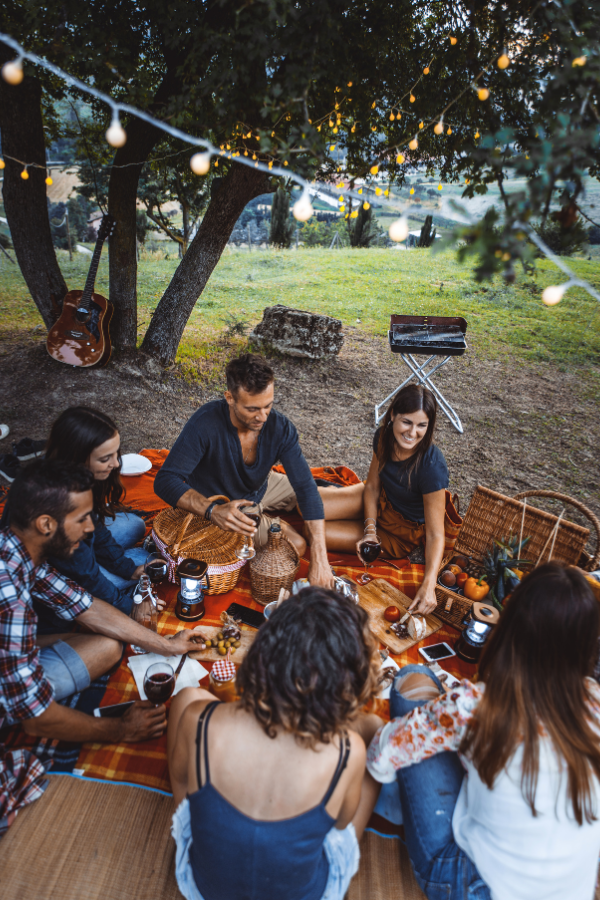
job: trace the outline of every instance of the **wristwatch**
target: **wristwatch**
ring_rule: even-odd
[[[217,505],[222,505],[228,502],[224,499],[218,499],[209,504],[209,505],[205,511],[204,516],[205,520],[211,521],[212,512],[214,507]]]

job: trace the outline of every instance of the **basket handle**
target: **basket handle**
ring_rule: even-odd
[[[550,490],[528,490],[515,495],[514,500],[521,500],[534,496],[555,499],[568,504],[576,508],[591,522],[596,534],[596,550],[588,565],[589,570],[594,570],[600,561],[600,521],[591,510],[579,501],[564,494]]]
[[[172,543],[171,548],[172,555],[177,553],[183,540],[186,531],[194,517],[194,513],[188,513],[185,517],[176,536],[175,541]],[[228,497],[224,495],[215,495],[207,498],[209,502],[220,501],[227,503],[230,502]]]

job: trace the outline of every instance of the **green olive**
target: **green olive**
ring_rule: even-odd
[[[227,640],[224,643],[225,648],[230,648],[231,646],[231,641]]]
[[[225,656],[227,652],[227,651],[224,646],[218,646],[218,652],[221,656]]]
[[[208,638],[205,642],[205,644],[206,648],[210,648],[212,645],[212,641],[209,639]]]
[[[239,640],[237,640],[233,642],[233,647],[236,648],[240,647],[241,645],[241,641]]]
[[[217,646],[220,649],[224,647],[224,642],[222,639],[218,641]]]
[[[234,646],[232,646],[230,651],[232,655],[236,652],[236,647]]]
[[[217,640],[220,641],[224,639],[224,636],[222,632],[218,632],[220,633],[217,633]]]

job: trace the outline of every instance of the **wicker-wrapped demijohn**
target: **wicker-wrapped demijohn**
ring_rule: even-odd
[[[267,544],[257,552],[256,556],[249,562],[250,571],[251,591],[253,599],[263,605],[278,599],[281,588],[289,591],[295,579],[300,563],[298,554],[290,542],[284,537],[280,524],[274,523],[270,526]]]

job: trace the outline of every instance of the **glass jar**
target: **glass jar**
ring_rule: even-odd
[[[215,661],[209,676],[209,690],[220,700],[226,702],[236,702],[239,698],[236,688],[236,669],[234,664],[228,659],[223,659]]]

